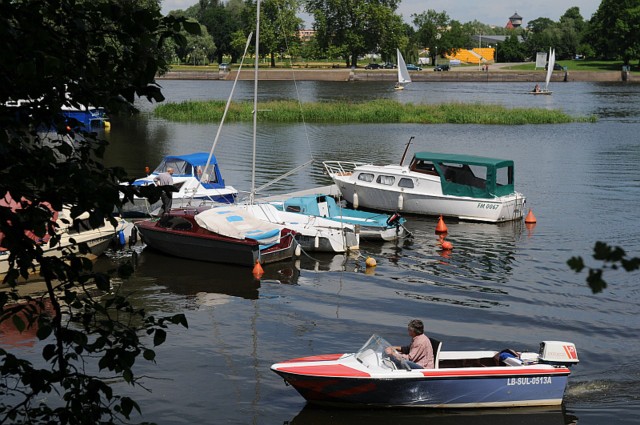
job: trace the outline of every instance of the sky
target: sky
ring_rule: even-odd
[[[439,12],[445,11],[449,17],[462,23],[477,20],[486,24],[500,26],[506,25],[508,18],[517,12],[523,19],[523,25],[532,20],[542,17],[556,21],[571,7],[578,6],[581,14],[585,20],[590,19],[599,6],[601,0],[482,0],[400,0],[398,11],[407,23],[411,23],[411,14],[419,14],[431,8]],[[163,15],[174,9],[185,9],[197,3],[199,0],[162,0],[162,9]],[[310,28],[312,22],[307,14],[300,17],[305,20],[306,26]]]

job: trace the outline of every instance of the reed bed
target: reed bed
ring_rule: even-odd
[[[302,121],[320,123],[373,123],[466,124],[511,125],[538,124],[552,124],[576,122],[596,122],[596,116],[577,117],[571,116],[562,111],[537,108],[507,108],[503,106],[477,103],[451,103],[431,105],[423,104],[405,104],[390,100],[377,100],[365,102],[349,102],[343,101],[300,103],[291,100],[261,101],[258,105],[258,122],[298,122]],[[154,110],[154,116],[172,121],[187,122],[220,122],[225,106],[225,101],[186,101],[179,103],[171,103],[160,105]],[[252,120],[253,103],[247,101],[231,103],[226,120],[239,122]]]

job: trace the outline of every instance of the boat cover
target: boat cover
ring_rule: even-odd
[[[279,242],[280,236],[280,228],[270,223],[258,219],[241,208],[234,206],[224,206],[211,208],[197,214],[194,218],[198,225],[207,230],[218,234],[236,239],[252,239],[258,241],[262,246]]]
[[[432,162],[441,178],[442,191],[444,195],[465,196],[479,198],[489,198],[505,196],[514,193],[514,161],[469,155],[423,152],[417,152],[414,156],[414,160],[428,161]],[[480,167],[486,169],[486,176],[475,176],[469,166]]]
[[[158,174],[164,172],[170,167],[174,169],[173,177],[194,177],[201,181],[202,186],[208,189],[225,188],[225,183],[222,177],[216,157],[212,156],[211,161],[207,170],[203,170],[206,164],[210,154],[203,152],[196,152],[196,153],[180,155],[172,155],[164,157],[162,161],[154,171],[153,174]]]

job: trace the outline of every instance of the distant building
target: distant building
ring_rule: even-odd
[[[519,15],[516,13],[510,17],[509,16],[509,20],[506,25],[506,28],[510,29],[519,28],[522,24],[522,22],[523,18]]]
[[[316,31],[311,29],[301,29],[303,30],[298,30],[298,38],[303,42],[309,42],[315,35]]]

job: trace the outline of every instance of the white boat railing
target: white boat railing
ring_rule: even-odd
[[[336,175],[341,176],[350,175],[356,167],[367,164],[362,162],[338,161],[324,161],[323,164],[327,172],[331,176]]]

